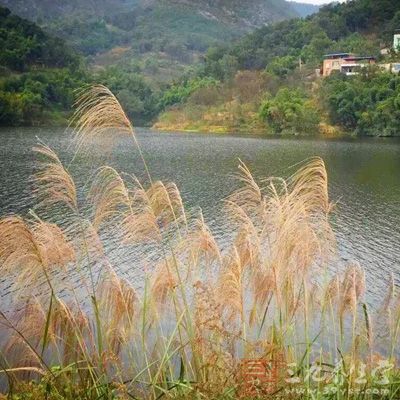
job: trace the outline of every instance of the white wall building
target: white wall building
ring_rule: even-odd
[[[396,52],[400,52],[400,30],[396,30],[395,35],[394,33],[394,38],[393,47],[395,51]]]

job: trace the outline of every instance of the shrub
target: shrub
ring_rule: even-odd
[[[260,117],[270,125],[276,133],[291,132],[302,134],[308,134],[317,133],[320,118],[315,106],[300,89],[294,89],[284,88],[279,90],[275,97],[266,98],[261,105],[259,112]]]

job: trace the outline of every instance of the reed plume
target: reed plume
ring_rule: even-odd
[[[9,274],[15,278],[15,284],[25,286],[38,277],[48,265],[39,245],[32,230],[26,222],[19,217],[7,217],[0,220],[0,268],[4,274]]]
[[[203,272],[211,273],[211,269],[216,261],[218,270],[222,263],[222,256],[218,244],[211,231],[205,222],[201,212],[200,215],[193,223],[193,227],[178,245],[177,248],[177,253],[185,257],[188,273],[192,272],[195,269],[199,270],[203,269]],[[212,275],[208,275],[210,278]]]
[[[364,294],[365,290],[365,276],[363,271],[358,263],[351,263],[347,268],[342,282],[340,298],[339,312],[340,316],[344,315],[346,311],[350,311],[354,313],[359,302]]]
[[[179,278],[177,275],[177,271],[180,267],[176,265],[177,261],[175,258],[171,257],[164,260],[162,260],[159,265],[155,269],[152,275],[151,288],[151,297],[158,307],[162,309],[167,304],[167,300],[171,297],[173,292],[179,283]]]
[[[129,209],[131,202],[128,191],[122,178],[116,170],[110,167],[103,167],[97,173],[92,183],[89,195],[89,201],[93,206],[94,211],[93,226],[97,231],[104,222],[118,217],[118,214],[123,215],[125,209]]]
[[[134,131],[130,121],[113,93],[106,87],[102,85],[95,85],[83,90],[79,96],[75,104],[75,113],[72,122],[77,127],[75,131],[76,139],[79,147],[83,145],[88,139],[98,136],[105,136],[110,135],[110,140],[114,134],[122,134],[130,136],[134,136]]]
[[[98,172],[93,180],[89,196],[89,200],[93,206],[94,212],[93,225],[97,231],[103,223],[113,221],[114,226],[117,220],[121,223],[123,237],[126,243],[134,243],[154,239],[160,242],[163,230],[173,222],[179,228],[182,223],[186,223],[186,217],[180,193],[174,184],[170,183],[165,184],[159,181],[152,183],[146,190],[137,179],[133,178],[129,189],[125,181],[115,169],[108,167],[103,167]]]
[[[61,162],[56,153],[47,146],[40,144],[33,149],[42,160],[38,164],[38,169],[34,177],[34,181],[36,184],[36,188],[35,193],[38,199],[39,205],[47,206],[51,206],[55,205],[60,206],[66,206],[71,210],[76,213],[78,208],[77,200],[77,196],[75,184],[72,178]]]
[[[93,261],[98,261],[104,259],[106,253],[104,249],[103,243],[97,231],[94,227],[92,223],[87,219],[78,219],[71,228],[71,234],[75,234],[74,243],[75,252],[78,258],[83,259],[87,259]]]
[[[106,87],[102,85],[94,85],[83,90],[80,94],[75,104],[76,110],[70,124],[75,125],[75,138],[77,151],[97,137],[112,143],[116,135],[123,135],[131,137],[136,145],[148,177],[151,183],[151,176],[139,145],[132,125],[115,95]]]
[[[43,363],[38,352],[35,349],[39,347],[43,333],[46,319],[46,313],[38,299],[32,298],[19,304],[21,309],[8,318],[2,313],[0,320],[0,325],[4,328],[8,338],[2,350],[8,364],[13,367],[33,367],[44,368]]]
[[[48,223],[40,220],[33,225],[33,235],[37,243],[43,260],[46,265],[53,266],[64,266],[75,261],[76,259],[75,250],[72,244],[68,239],[60,227],[55,224]]]
[[[136,184],[134,189],[129,192],[132,200],[130,210],[126,211],[124,224],[125,230],[125,238],[127,242],[139,242],[145,240],[150,240],[153,238],[157,241],[161,240],[163,231],[173,222],[178,228],[182,221],[186,222],[186,218],[181,197],[175,185],[158,181],[154,182],[146,189],[135,179]]]
[[[232,254],[225,258],[220,276],[218,290],[220,302],[224,305],[224,310],[228,315],[227,317],[229,321],[239,319],[240,322],[243,322],[244,316],[244,294],[243,292],[244,286],[242,281],[243,277],[243,268],[238,251],[234,248]]]
[[[238,168],[240,172],[236,175],[237,179],[241,184],[240,188],[230,195],[226,201],[227,207],[231,206],[233,208],[232,213],[236,217],[253,215],[254,217],[259,216],[259,212],[263,210],[263,195],[262,190],[255,180],[247,166],[241,161]],[[242,210],[243,214],[239,212]]]
[[[314,157],[303,162],[303,164],[291,177],[288,181],[292,196],[302,200],[303,204],[310,213],[320,212],[327,214],[331,211],[332,206],[329,200],[328,187],[328,177],[324,161],[319,157]]]
[[[110,346],[115,354],[119,354],[120,345],[123,340],[133,334],[133,330],[135,327],[135,319],[137,311],[137,295],[135,289],[126,281],[118,277],[112,269],[107,274],[103,279],[99,287],[98,291],[102,313],[105,322],[104,329],[106,336],[110,338]]]
[[[140,243],[146,241],[151,242],[149,241],[161,242],[162,238],[161,226],[158,224],[157,215],[154,210],[146,189],[140,184],[139,182],[131,197],[131,206],[129,210],[127,210],[123,218],[122,226],[123,230],[123,237],[124,243]]]
[[[244,185],[227,199],[227,207],[232,219],[238,225],[240,234],[237,239],[240,259],[252,265],[250,275],[253,282],[253,296],[256,304],[263,306],[274,298],[276,304],[285,309],[290,320],[297,310],[305,305],[303,298],[305,282],[311,279],[310,273],[319,265],[323,267],[325,254],[330,253],[334,247],[333,235],[329,225],[329,214],[331,207],[328,197],[325,165],[321,159],[315,158],[302,166],[299,171],[286,181],[275,178],[266,181],[265,188],[256,182],[248,168],[241,163],[239,179]],[[252,318],[257,313],[256,308],[252,307]]]
[[[50,343],[54,345],[60,358],[60,362],[65,365],[87,361],[91,362],[95,354],[93,350],[94,344],[94,338],[90,326],[90,321],[88,317],[82,309],[66,302],[59,298],[55,298],[52,307],[49,323],[48,335]]]

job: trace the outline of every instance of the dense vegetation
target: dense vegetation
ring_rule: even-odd
[[[134,121],[136,126],[143,126],[150,123],[156,117],[160,110],[159,102],[160,96],[160,90],[155,89],[142,75],[134,69],[111,66],[104,70],[94,75],[95,81],[106,85],[112,90],[123,105],[128,116]]]
[[[375,69],[356,77],[333,76],[328,79],[318,79],[315,73],[325,53],[343,51],[376,56],[382,62],[398,61],[397,54],[379,55],[382,44],[391,47],[393,31],[400,26],[400,5],[391,1],[354,0],[346,3],[325,6],[317,13],[304,19],[293,19],[262,27],[231,44],[229,42],[235,35],[232,23],[226,15],[219,14],[217,19],[205,19],[189,4],[156,2],[127,11],[119,9],[100,18],[96,15],[86,18],[75,14],[66,20],[55,18],[45,24],[50,31],[65,38],[74,51],[62,41],[46,33],[35,24],[11,15],[7,9],[0,9],[0,40],[2,45],[0,79],[0,124],[24,124],[63,123],[73,101],[74,90],[89,82],[99,82],[107,85],[114,91],[136,125],[150,124],[161,113],[156,124],[157,128],[216,131],[234,131],[288,134],[328,134],[355,133],[361,135],[398,135],[398,77]],[[230,5],[235,10],[236,2]],[[250,18],[242,13],[241,18]]]
[[[65,67],[70,68],[76,68],[79,61],[76,55],[61,41],[52,37],[47,34],[35,24],[11,14],[9,10],[5,8],[0,8],[0,65],[13,70],[21,72],[26,71],[29,67],[45,65],[49,67],[54,67],[61,68]]]
[[[89,17],[75,17],[71,18],[52,21],[46,28],[54,35],[61,37],[67,41],[69,45],[79,52],[84,55],[94,55],[106,51],[124,43],[127,39],[128,33],[116,28],[110,27],[104,19]]]
[[[95,81],[106,84],[113,90],[137,125],[149,124],[165,106],[172,103],[167,94],[164,99],[165,84],[184,75],[193,75],[188,66],[199,62],[201,55],[211,46],[230,41],[248,29],[248,24],[272,20],[296,14],[283,0],[269,0],[268,7],[256,0],[244,10],[241,2],[212,4],[207,2],[166,2],[162,1],[144,2],[132,0],[112,2],[105,0],[96,3],[86,2],[8,1],[2,1],[17,12],[36,20],[44,29],[33,23],[11,14],[7,8],[0,8],[0,42],[2,50],[0,56],[0,125],[31,125],[53,123],[65,123],[73,103],[74,91],[87,83]],[[261,3],[264,11],[261,16],[251,10]],[[228,6],[237,14],[237,18],[224,9]],[[204,12],[214,13],[214,17],[206,16]]]
[[[310,63],[316,67],[320,64],[322,55],[330,51],[336,51],[340,50],[359,53],[379,53],[379,45],[381,41],[388,44],[392,41],[393,31],[400,22],[400,3],[387,0],[354,0],[344,4],[336,4],[324,6],[319,12],[305,19],[294,19],[261,28],[250,34],[228,49],[221,49],[217,57],[214,51],[212,58],[208,57],[208,63],[212,64],[223,58],[227,54],[237,59],[239,69],[263,69],[277,57],[290,57],[301,58],[304,63]],[[293,70],[297,64],[292,64]]]
[[[69,0],[65,2],[58,0],[51,2],[47,0],[0,0],[15,12],[31,20],[35,20],[55,35],[65,38],[75,48],[87,55],[95,55],[111,49],[122,44],[131,50],[130,55],[140,59],[142,53],[166,52],[174,59],[175,54],[185,57],[184,62],[192,62],[191,56],[198,51],[204,51],[211,45],[228,41],[258,26],[275,21],[302,15],[314,11],[316,7],[300,4],[295,6],[284,0],[249,0],[245,5],[239,1],[176,0],[172,1],[156,0],[102,0],[98,2]]]
[[[135,66],[120,68],[108,67],[95,74],[89,71],[83,59],[60,39],[50,36],[35,24],[11,14],[8,9],[0,7],[0,43],[1,47],[0,58],[0,125],[28,125],[51,124],[65,124],[70,114],[76,93],[75,92],[86,84],[95,81],[105,83],[113,89],[124,105],[129,116],[134,119],[137,124],[145,124],[155,117],[159,109],[158,91],[151,87],[140,72]],[[87,41],[92,40],[86,31]]]
[[[55,69],[46,68],[26,72],[22,74],[17,74],[9,72],[4,76],[0,77],[0,125],[21,125],[66,124],[71,114],[73,104],[76,97],[76,91],[94,80],[108,85],[112,88],[124,106],[129,117],[139,126],[148,124],[159,113],[159,92],[154,90],[144,79],[140,74],[126,72],[116,73],[115,69],[110,68],[98,74],[92,75],[85,70]]]
[[[298,133],[302,134],[352,132],[362,135],[399,135],[398,122],[398,78],[375,68],[357,77],[334,76],[325,80],[317,79],[315,69],[320,67],[324,54],[337,51],[376,56],[380,61],[389,63],[397,60],[398,56],[393,53],[384,57],[380,55],[381,44],[391,47],[394,29],[400,26],[400,3],[386,0],[354,0],[344,4],[336,4],[325,6],[316,14],[305,19],[294,19],[261,28],[230,46],[225,47],[219,46],[211,47],[206,54],[204,67],[198,74],[203,78],[215,79],[218,83],[214,88],[225,95],[214,97],[201,113],[195,114],[198,121],[195,127],[193,117],[193,101],[179,101],[184,104],[171,109],[162,115],[157,126],[167,129],[174,126],[181,129],[230,130],[247,130],[252,127],[258,131],[280,133]],[[258,71],[257,75],[248,73],[247,77],[252,77],[247,84],[251,87],[255,85],[254,78],[258,76],[257,87],[262,88],[266,79],[270,82],[269,89],[254,92],[254,98],[243,101],[235,83],[238,77],[243,81],[244,70]],[[188,86],[185,80],[182,85]],[[223,113],[225,118],[219,118]]]
[[[67,18],[78,15],[87,15],[103,17],[111,13],[122,12],[137,4],[138,0],[98,0],[94,1],[88,0],[0,0],[0,4],[10,9],[14,13],[30,20],[38,22],[62,17]]]
[[[86,81],[86,75],[78,70],[72,72],[68,69],[42,69],[40,70],[33,70],[22,74],[8,73],[0,78],[0,125],[21,125],[62,124],[66,124],[66,117],[70,111],[75,95],[74,91],[82,86]]]
[[[400,76],[394,76],[388,73],[369,71],[368,75],[364,74],[351,79],[347,79],[340,75],[334,76],[324,82],[322,89],[323,97],[332,122],[341,126],[350,131],[354,131],[361,135],[374,135],[378,134],[386,136],[393,136],[400,135]]]
[[[0,125],[37,124],[47,122],[63,121],[63,113],[69,110],[73,102],[74,90],[82,86],[87,79],[82,69],[80,57],[69,48],[62,40],[51,37],[35,24],[11,14],[7,8],[0,8]]]

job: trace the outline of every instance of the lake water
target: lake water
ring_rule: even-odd
[[[248,165],[256,177],[287,176],[294,172],[289,167],[311,156],[320,156],[325,160],[330,180],[330,198],[338,204],[332,221],[338,237],[340,254],[343,261],[356,260],[365,268],[369,291],[369,302],[381,298],[386,288],[390,273],[394,274],[395,282],[400,285],[400,141],[389,139],[348,140],[270,139],[230,136],[154,132],[140,128],[137,135],[153,178],[177,182],[187,206],[201,206],[209,224],[218,238],[224,238],[224,218],[222,214],[222,201],[237,185],[234,175],[240,159]],[[25,214],[34,206],[29,178],[34,168],[34,157],[32,149],[39,138],[59,153],[63,161],[69,162],[73,153],[70,147],[70,134],[58,129],[14,129],[0,129],[0,215],[20,213]],[[106,163],[115,167],[119,170],[144,177],[143,168],[136,149],[129,138],[117,138],[112,153],[106,152],[101,143],[94,144],[89,159],[77,158],[71,168],[80,188],[85,185],[96,168]]]

